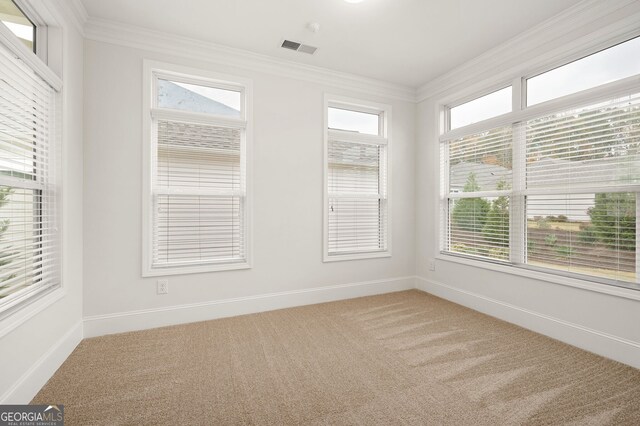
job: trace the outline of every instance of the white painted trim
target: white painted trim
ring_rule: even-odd
[[[89,17],[88,13],[81,0],[70,0],[68,1],[64,1],[61,3],[65,4],[72,14],[74,23],[80,34],[84,36],[84,26],[87,21]]]
[[[12,54],[16,56],[37,74],[41,78],[57,92],[60,92],[62,88],[62,80],[32,51],[28,48],[4,25],[0,23],[0,44],[4,45]]]
[[[520,266],[507,263],[500,263],[482,258],[477,260],[473,258],[444,253],[439,253],[435,258],[439,261],[443,261],[456,263],[478,268],[486,269],[498,272],[505,273],[555,284],[563,285],[632,300],[640,301],[640,291],[616,285],[606,284],[598,281],[591,281],[566,275],[561,275],[559,271],[549,270],[545,272],[535,269],[530,269],[524,266]],[[597,280],[597,277],[592,277]]]
[[[339,254],[331,255],[325,254],[323,261],[328,263],[332,262],[336,262],[356,260],[372,259],[379,258],[388,258],[392,257],[391,253],[387,250],[382,251],[373,251],[369,252],[353,253]]]
[[[336,141],[345,142],[350,142],[365,143],[373,145],[387,145],[388,141],[386,137],[382,136],[374,135],[361,134],[342,130],[328,129],[328,134],[329,139]]]
[[[241,262],[229,263],[216,263],[198,264],[191,266],[186,266],[183,264],[175,266],[157,267],[143,271],[142,277],[163,277],[177,275],[182,275],[226,271],[251,269],[251,264],[247,261],[239,261]]]
[[[223,65],[321,84],[337,88],[412,102],[415,102],[415,91],[413,87],[387,82],[282,59],[173,34],[165,33],[103,19],[89,18],[85,26],[85,35],[87,39],[179,57]]]
[[[495,317],[580,348],[626,364],[636,368],[640,368],[640,342],[636,342],[533,311],[484,296],[456,288],[446,284],[421,277],[416,277],[416,289],[423,291],[491,316]]]
[[[19,378],[17,382],[0,397],[0,404],[28,404],[38,392],[52,376],[73,351],[83,338],[83,323],[80,321],[63,335],[57,343],[55,344],[45,353]]]
[[[66,287],[62,286],[40,297],[36,296],[34,300],[27,300],[22,304],[18,304],[19,308],[0,321],[0,339],[24,323],[37,314],[41,312],[49,306],[66,296]]]
[[[409,276],[371,281],[287,291],[189,304],[85,317],[84,322],[84,329],[85,337],[92,337],[109,334],[196,322],[280,309],[347,299],[412,289],[416,286],[414,276]]]
[[[81,0],[50,0],[46,1],[36,0],[20,0],[21,6],[26,6],[25,9],[30,10],[40,10],[44,6],[49,12],[54,15],[59,23],[61,17],[64,22],[73,26],[80,35],[84,36],[84,26],[88,18],[88,14]]]
[[[210,114],[184,111],[171,109],[157,108],[151,108],[150,113],[152,118],[159,120],[167,120],[199,124],[211,125],[235,129],[245,129],[247,125],[246,120],[232,119]]]

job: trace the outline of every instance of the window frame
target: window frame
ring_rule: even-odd
[[[322,260],[326,263],[332,262],[392,257],[392,158],[392,144],[391,129],[392,109],[390,105],[324,93],[323,115],[324,119],[323,136],[323,230]],[[339,135],[342,139],[365,143],[382,144],[386,146],[385,164],[386,182],[386,223],[385,234],[386,250],[372,251],[351,252],[343,254],[329,254],[329,216],[328,207],[330,198],[328,189],[329,171],[328,152],[329,148],[330,134]],[[362,134],[328,128],[328,111],[330,107],[371,114],[379,115],[379,135]]]
[[[515,135],[518,124],[534,118],[592,104],[622,95],[640,91],[640,75],[636,75],[529,106],[526,105],[526,83],[527,79],[562,66],[640,36],[640,32],[635,30],[604,40],[590,40],[585,49],[576,49],[561,57],[550,52],[548,61],[540,60],[519,69],[512,69],[506,76],[486,80],[454,93],[443,96],[435,102],[435,112],[437,151],[438,188],[434,212],[438,219],[435,223],[437,239],[435,245],[436,259],[458,263],[516,275],[640,300],[640,256],[636,256],[636,283],[630,283],[576,273],[561,271],[526,264],[523,259],[515,259],[513,254],[524,253],[523,249],[515,250],[516,245],[525,245],[526,237],[525,194],[525,164],[516,165],[517,159],[526,162],[526,155],[519,151],[526,151],[523,134]],[[445,141],[504,125],[512,125],[514,130],[513,142],[513,181],[510,196],[510,259],[506,262],[445,251],[448,226],[448,164],[446,171],[442,169]],[[513,112],[478,122],[449,131],[449,108],[485,95],[498,86],[513,85]],[[636,254],[640,253],[640,188],[636,188],[637,192],[636,225]]]
[[[38,212],[46,210],[55,216],[51,221],[51,231],[55,233],[54,242],[51,249],[56,257],[54,285],[38,286],[23,293],[21,297],[8,303],[0,313],[0,337],[6,334],[66,295],[67,290],[64,284],[64,235],[62,231],[63,213],[63,177],[61,167],[61,155],[63,147],[62,126],[63,81],[58,74],[61,70],[59,61],[49,61],[50,57],[57,58],[61,51],[61,38],[57,37],[48,41],[48,25],[58,25],[48,11],[22,1],[14,1],[16,5],[35,26],[34,50],[26,47],[23,42],[4,25],[0,23],[0,43],[30,68],[52,88],[53,92],[51,104],[51,120],[48,143],[49,159],[49,182],[44,186],[49,186],[49,195],[39,195],[42,200],[49,198],[54,205],[47,207],[43,200]],[[45,192],[43,184],[34,182],[23,187]],[[8,177],[6,182],[12,182],[19,186],[19,181]],[[47,16],[46,20],[39,14],[40,10]]]
[[[252,268],[252,254],[253,242],[252,235],[253,215],[252,144],[253,138],[252,101],[253,85],[252,80],[201,69],[145,59],[143,63],[143,96],[142,175],[142,277],[154,277],[247,269]],[[244,261],[220,262],[202,264],[169,266],[160,268],[153,266],[153,188],[156,159],[157,134],[154,124],[154,116],[157,118],[188,119],[193,123],[230,125],[237,126],[243,123],[244,150],[241,154],[241,160],[244,164],[245,173],[244,178],[245,185],[244,202]],[[206,85],[227,90],[241,91],[241,115],[239,119],[209,114],[161,108],[157,108],[156,89],[156,82],[158,78],[198,85]]]

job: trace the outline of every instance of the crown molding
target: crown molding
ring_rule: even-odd
[[[415,102],[415,88],[319,67],[276,58],[240,49],[228,47],[187,37],[170,34],[108,20],[89,18],[84,27],[85,37],[91,40],[128,47],[161,53],[168,55],[193,59],[276,75],[284,77],[307,81],[337,88],[405,101]]]
[[[44,2],[40,2],[36,0],[23,0],[23,3],[36,10],[41,10],[41,7],[45,7],[49,13],[53,16],[56,21],[60,21],[60,19],[67,23],[73,25],[80,35],[84,36],[84,28],[85,24],[88,19],[88,14],[80,0],[52,0]]]
[[[574,52],[596,44],[597,40],[610,39],[626,34],[637,33],[640,14],[640,2],[636,0],[585,0],[467,62],[419,87],[416,94],[416,101],[420,102],[437,95],[453,91],[457,88],[474,86],[481,79],[486,87],[487,79],[498,81],[503,80],[508,81],[519,72],[529,69],[534,64],[543,61],[551,63],[557,60],[565,60]]]
[[[75,23],[78,28],[80,33],[84,36],[84,27],[89,18],[88,13],[84,5],[81,0],[70,0],[64,2],[67,6],[73,16]]]

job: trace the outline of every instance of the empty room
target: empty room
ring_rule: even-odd
[[[0,426],[198,424],[202,425],[640,425],[640,0],[0,0]]]

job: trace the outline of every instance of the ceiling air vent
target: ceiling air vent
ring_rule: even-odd
[[[313,54],[317,51],[317,47],[301,44],[301,43],[288,40],[283,40],[281,47],[284,48],[300,52],[302,53]]]

